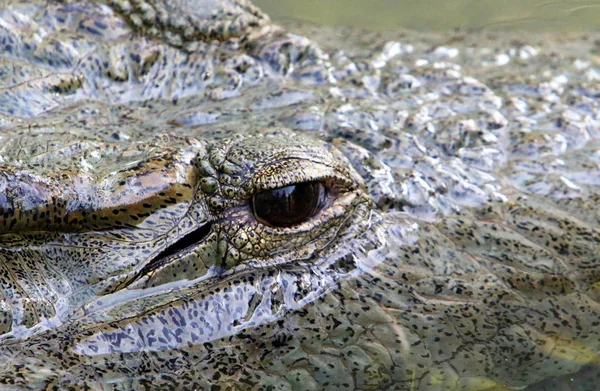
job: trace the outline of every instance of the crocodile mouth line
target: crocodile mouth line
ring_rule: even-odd
[[[209,222],[187,234],[163,250],[152,259],[140,270],[135,279],[150,273],[155,270],[168,263],[172,262],[174,257],[184,255],[188,253],[208,236],[212,229],[212,222]]]

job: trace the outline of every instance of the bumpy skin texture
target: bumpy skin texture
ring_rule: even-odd
[[[592,36],[522,41],[504,37],[456,35],[450,43],[435,37],[362,33],[349,40],[336,31],[304,29],[322,45],[272,26],[265,15],[245,1],[206,0],[197,2],[0,2],[0,382],[3,389],[89,389],[388,390],[595,389],[600,377],[596,364],[600,351],[598,290],[600,143],[598,47]],[[285,228],[268,227],[254,217],[250,200],[258,192],[299,182],[322,180],[329,189],[327,202],[317,214],[301,224]]]

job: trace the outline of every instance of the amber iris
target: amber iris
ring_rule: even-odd
[[[259,221],[270,226],[281,227],[287,227],[299,224],[307,220],[311,217],[323,206],[326,196],[325,185],[321,182],[304,182],[280,188],[264,191],[254,196],[252,200],[252,205],[254,214]]]

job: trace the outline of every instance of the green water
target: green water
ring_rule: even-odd
[[[574,0],[570,1],[550,0],[255,0],[254,3],[269,14],[274,21],[303,20],[320,24],[353,26],[372,29],[391,30],[406,28],[424,31],[473,30],[516,30],[541,32],[548,31],[600,31],[600,0]]]

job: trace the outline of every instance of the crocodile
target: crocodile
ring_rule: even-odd
[[[292,23],[281,28],[247,0],[112,0],[82,1],[0,0],[0,389],[120,390],[154,389],[215,390],[593,390],[600,380],[600,258],[600,191],[600,37],[593,33],[559,36],[456,32],[445,36],[404,32],[376,32]]]

